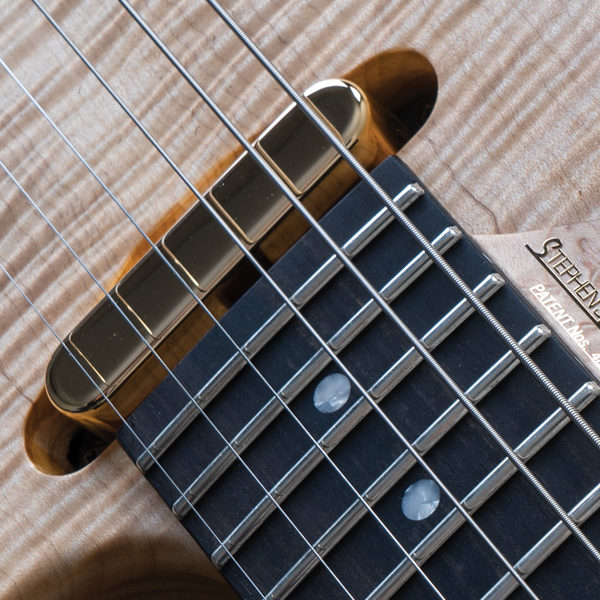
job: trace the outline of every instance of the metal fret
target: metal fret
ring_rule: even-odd
[[[142,454],[136,459],[136,465],[145,474],[153,464],[155,458],[160,458],[164,453],[196,418],[200,413],[200,409],[204,409],[241,370],[246,363],[247,359],[251,358],[273,338],[294,315],[287,305],[283,304],[274,313],[242,346],[246,357],[236,352],[227,360],[223,366],[201,389],[197,394],[194,402],[188,402],[168,424]],[[331,280],[344,267],[335,255],[331,255],[289,298],[300,309]],[[349,238],[342,248],[350,257],[356,256],[393,221],[393,217],[385,207],[377,212],[365,225]],[[419,184],[409,184],[394,198],[394,202],[406,209],[424,193]]]
[[[477,510],[503,485],[517,472],[517,467],[506,457],[460,502],[470,515]],[[420,565],[430,558],[465,522],[463,515],[454,507],[448,514],[410,553],[412,558]],[[523,461],[528,461],[563,428],[570,422],[568,417],[559,407],[547,419],[516,447],[515,451]],[[390,598],[415,572],[412,563],[404,559],[377,587],[366,600],[384,600]],[[588,382],[578,389],[569,400],[578,411],[589,405],[600,393],[600,386],[594,382]],[[572,532],[561,522],[568,536]],[[527,575],[519,570],[522,575]]]
[[[239,454],[249,446],[258,436],[284,409],[277,396],[283,398],[288,402],[294,399],[305,387],[330,361],[330,356],[320,348],[269,401],[261,409],[230,442]],[[189,512],[189,505],[198,501],[210,487],[235,461],[235,455],[229,447],[225,447],[202,472],[185,491],[184,496],[175,501],[172,507],[173,512],[181,519]],[[342,350],[380,314],[380,308],[370,299],[328,340],[328,345],[337,352]],[[391,280],[382,288],[381,293],[391,300],[395,299],[423,273],[433,263],[424,252],[421,252],[412,260]],[[433,246],[443,253],[461,238],[461,231],[455,227],[449,227],[433,240]]]
[[[559,522],[545,534],[515,565],[517,571],[524,577],[528,577],[563,543],[568,539],[571,534],[570,530],[561,522]],[[572,509],[569,514],[577,523],[581,525],[600,509],[600,484],[598,484],[578,503]],[[502,600],[507,598],[520,584],[507,572],[480,600]]]
[[[275,506],[268,495],[264,497],[212,554],[211,559],[219,569],[226,563],[230,555],[237,551],[274,510]],[[413,346],[404,353],[400,359],[369,388],[368,392],[374,402],[378,402],[409,374],[423,359]],[[364,397],[360,397],[344,414],[318,441],[320,448],[326,452],[331,450],[372,410],[372,406]],[[321,462],[323,455],[317,446],[312,446],[301,459],[288,471],[270,491],[270,494],[280,502]],[[475,311],[464,298],[430,329],[419,341],[430,350],[434,349]],[[485,301],[504,285],[504,281],[497,273],[486,277],[475,289],[475,293]]]
[[[406,449],[362,494],[363,498],[372,505],[378,502],[416,464],[416,460]],[[519,362],[512,352],[508,351],[465,391],[474,403],[478,403],[518,366]],[[358,522],[367,512],[363,504],[357,499],[314,544],[320,556],[324,557]],[[467,412],[457,399],[453,404],[420,435],[416,439],[412,445],[422,455],[429,451]],[[306,552],[267,595],[268,600],[280,600],[286,597],[319,562],[314,553]],[[550,337],[551,333],[545,325],[537,325],[518,342],[528,352],[532,352]]]

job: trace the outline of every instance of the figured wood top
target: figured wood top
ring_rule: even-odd
[[[439,92],[432,116],[400,155],[469,232],[477,234],[515,233],[600,219],[599,117],[600,67],[599,8],[569,2],[447,1],[272,0],[260,2],[232,1],[224,4],[299,90],[326,77],[343,76],[380,52],[412,48],[427,57],[437,71]],[[25,418],[42,390],[45,366],[57,342],[4,277],[0,277],[0,478],[3,500],[1,508],[0,598],[36,598],[197,597],[201,576],[217,581],[205,558],[120,450],[113,446],[85,470],[66,476],[43,475],[29,460],[24,447]],[[156,231],[167,213],[178,214],[192,201],[182,185],[31,3],[21,0],[0,4],[0,54],[60,125],[145,230]],[[203,190],[240,150],[116,2],[52,0],[43,3],[187,173]],[[50,216],[100,280],[109,287],[141,241],[136,231],[4,72],[0,72],[0,158]],[[142,14],[249,137],[263,130],[289,101],[203,3],[155,3],[139,4]],[[0,178],[0,259],[31,296],[62,337],[99,299],[99,291],[4,174]],[[366,81],[386,79],[376,64],[366,75]],[[205,597],[219,597],[210,582]],[[40,409],[39,419],[53,419]]]

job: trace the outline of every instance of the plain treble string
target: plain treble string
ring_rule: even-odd
[[[346,368],[286,295],[238,238],[228,225],[215,210],[197,190],[190,181],[132,112],[116,94],[55,21],[36,0],[32,0],[57,31],[96,77],[103,86],[116,101],[184,182],[196,197],[200,200],[276,291],[295,314],[308,328],[322,346],[355,383],[362,394],[366,393],[351,372]],[[386,532],[439,596],[443,597],[426,575],[375,512],[363,498],[328,455],[324,454],[325,458],[338,473],[369,512]],[[307,434],[314,443],[314,439],[281,398],[249,360],[248,362],[267,385],[285,409]],[[460,511],[458,500],[452,496],[441,480],[417,454],[417,459],[446,492]],[[509,571],[513,572],[509,561],[505,557],[503,562]],[[514,572],[517,579],[519,579],[518,573]],[[132,217],[125,212],[126,216],[131,219]],[[222,328],[221,324],[217,322],[218,327]],[[323,450],[318,446],[319,452]],[[406,446],[408,441],[404,440]],[[238,352],[242,351],[237,347]],[[273,498],[272,500],[279,507]],[[501,552],[496,548],[497,553]]]
[[[17,187],[67,249],[100,289],[104,295],[115,307],[160,363],[165,370],[169,374],[191,401],[195,404],[202,415],[240,462],[270,498],[276,507],[290,523],[293,528],[324,565],[343,590],[352,598],[349,592],[302,533],[272,496],[270,492],[262,483],[204,411],[197,405],[196,401],[181,382],[168,367],[154,349],[133,324],[130,319],[93,274],[35,201],[26,191],[2,161],[0,161],[0,167]],[[82,162],[100,183],[110,196],[116,201],[112,193],[57,126],[26,89],[2,59],[0,57],[0,64],[19,86]],[[200,304],[227,336],[228,334],[221,324],[204,305],[201,300],[196,297]],[[113,409],[121,421],[126,421],[110,401],[109,406]],[[249,363],[268,386],[270,385],[253,364]],[[144,450],[152,454],[148,447],[142,443]],[[244,355],[241,349],[236,345],[238,353]],[[182,493],[179,487],[175,485],[177,492]],[[222,545],[220,539],[215,535],[217,542]],[[154,463],[159,464],[157,459],[153,457]],[[248,577],[247,573],[242,569],[240,570]],[[200,517],[198,513],[194,507],[194,512]],[[76,361],[78,365],[82,368],[80,362]],[[107,397],[102,391],[102,397]],[[135,438],[140,440],[136,433]],[[94,387],[99,388],[94,382]],[[214,535],[210,526],[209,530]],[[86,370],[86,376],[90,378]],[[69,355],[73,354],[68,350]],[[132,431],[129,425],[128,429]]]
[[[115,413],[122,423],[146,451],[150,452],[150,450],[144,443],[128,422],[120,413],[116,407],[85,369],[79,360],[71,351],[47,319],[29,296],[4,266],[0,261],[0,269],[14,287],[40,319],[42,322],[81,370]],[[234,556],[230,554],[230,557],[264,600],[266,597],[256,585]],[[190,504],[191,509],[219,544],[220,539],[210,526],[198,512],[196,508]],[[159,460],[155,458],[155,463],[170,483],[179,491],[180,489],[168,473],[161,464]],[[352,596],[349,597],[354,600]]]
[[[419,456],[415,456],[420,464],[428,471],[440,486],[449,496],[455,504],[460,512],[464,514],[465,517],[474,528],[478,531],[479,535],[483,537],[487,544],[491,546],[494,551],[515,577],[522,582],[525,587],[528,588],[523,581],[501,553],[493,544],[485,534],[472,519],[462,508],[459,503],[457,499],[452,497],[444,484],[440,480],[429,468],[423,460]],[[281,291],[277,287],[267,275],[266,277],[277,292],[281,295],[285,302],[289,305],[292,310],[298,317],[319,340],[319,343],[323,345],[324,344],[323,340],[319,339],[318,334],[316,334],[308,322],[304,318],[289,301]],[[437,364],[434,360],[429,354],[420,344],[412,332],[406,328],[404,330],[407,335],[411,340],[416,342],[414,345],[419,352],[430,364],[433,363],[435,367],[436,363]],[[176,165],[174,165],[171,160],[169,163],[182,178],[186,184],[199,200],[203,202],[207,208],[211,208],[202,197],[193,187],[191,183],[185,177],[181,172]],[[373,406],[380,416],[391,426],[394,431],[400,438],[406,446],[410,449],[409,445],[407,440],[403,439],[402,435],[399,431],[391,422],[383,412],[377,406],[373,405]],[[158,44],[162,51],[167,53],[168,56],[170,53],[167,48],[162,45],[162,48],[160,41],[157,42],[156,36],[149,30],[141,18],[138,17],[137,21],[153,39]],[[351,373],[346,369],[339,359],[336,358],[327,347],[324,346],[324,348],[328,353],[340,367],[350,378],[356,384],[358,383]],[[359,280],[362,277],[360,273],[357,272],[354,266],[349,264],[346,258],[343,254],[339,252],[339,248],[332,243],[334,242],[329,241],[330,245],[333,244],[332,247],[336,252],[345,264],[347,264],[351,270],[354,268],[353,274],[354,273],[359,276]],[[245,139],[235,128],[228,119],[224,122],[230,131],[243,143],[245,142],[247,148],[248,143]],[[566,524],[571,527],[570,528],[580,539],[583,538],[583,543],[587,545],[588,549],[592,544],[586,539],[581,532],[577,533],[578,531],[577,527],[571,522],[568,522],[568,515]],[[452,385],[453,381],[446,375],[446,379],[443,378],[450,386],[453,391],[457,390],[457,394],[463,401],[463,403],[468,402],[461,390],[454,383],[454,388]],[[142,129],[148,138],[169,162],[169,159],[161,150],[159,146],[157,146],[155,141]],[[282,190],[286,191],[285,184],[278,180],[276,174],[273,174],[277,181],[276,181],[279,186]],[[202,90],[188,75],[186,78],[189,82],[195,84],[193,89]],[[226,118],[217,106],[217,114],[221,120],[226,119]],[[559,514],[564,521],[566,512],[558,507],[559,511]],[[252,260],[252,257],[245,248],[242,248],[245,254]],[[393,311],[391,315],[394,315],[396,321],[400,327],[401,323]],[[390,310],[386,303],[384,301],[382,308]],[[174,64],[181,73],[182,68],[181,66],[174,63]],[[293,198],[293,202],[295,206],[299,206],[298,205],[295,198]],[[303,207],[301,205],[297,208],[302,212]],[[249,148],[249,152],[253,153],[253,148]],[[371,404],[373,400],[366,396]],[[88,66],[92,69],[91,65],[84,60]],[[260,157],[255,157],[260,164]],[[319,230],[318,224],[316,224],[315,229]],[[130,114],[130,111],[124,107],[123,108]],[[555,509],[558,505],[555,503],[553,506]],[[258,264],[257,268],[263,272]],[[110,88],[107,87],[107,91],[111,92]],[[521,466],[521,471],[523,471],[523,465],[519,465]],[[139,121],[138,123],[136,119],[136,124],[140,126]],[[439,370],[444,373],[441,369],[438,364]],[[132,13],[132,8],[128,12]],[[213,102],[211,108],[215,106]],[[377,296],[374,296],[375,300],[377,300]],[[545,495],[549,498],[549,493]],[[253,261],[253,264],[256,264],[256,261]],[[114,93],[110,94],[115,97]],[[364,281],[363,277],[360,282]],[[185,75],[185,71],[181,74]],[[235,241],[239,246],[239,242]],[[33,2],[37,4],[36,0]],[[562,510],[562,514],[561,515],[560,510]],[[361,389],[360,385],[357,386]],[[133,14],[137,14],[134,12],[133,10]],[[226,231],[228,228],[226,225]],[[72,47],[74,45],[70,44]],[[538,483],[538,488],[540,487]],[[231,233],[227,232],[231,235]]]
[[[333,577],[348,596],[354,600],[352,595],[320,556],[314,546],[310,543],[268,490],[262,483],[221,432],[205,413],[200,412],[232,452],[236,454],[237,458],[288,521],[294,529]],[[100,288],[106,297],[110,297],[101,284],[91,272],[48,218],[0,159],[0,167],[32,205],[77,261]],[[109,405],[121,422],[125,423],[128,430],[134,434],[135,438],[147,452],[151,454],[151,450],[144,444],[112,402],[108,401]],[[1,264],[0,266],[7,276],[46,324],[47,321],[29,300],[27,296]],[[194,401],[181,383],[144,338],[147,345],[168,372],[187,394],[190,399]],[[215,538],[218,544],[223,545],[220,539],[191,503],[190,507]],[[92,380],[91,376],[85,370],[79,361],[75,358],[62,339],[59,338],[60,343],[83,371],[88,379]],[[154,461],[172,484],[179,495],[183,493],[160,464],[158,459],[153,457]],[[247,573],[228,550],[228,555],[232,558],[241,571],[264,598],[264,596]],[[114,304],[135,332],[142,336],[118,305]],[[104,398],[108,400],[106,395],[93,380],[93,385],[98,389]],[[51,327],[49,328],[53,334],[58,337]]]

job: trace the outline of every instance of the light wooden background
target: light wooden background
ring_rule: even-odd
[[[438,78],[439,92],[434,112],[421,132],[399,153],[472,234],[512,233],[600,219],[600,8],[591,3],[563,1],[453,0],[229,0],[225,5],[299,90],[331,76],[342,76],[381,52],[413,48],[431,61]],[[64,452],[64,439],[35,438],[58,425],[39,402],[45,366],[57,342],[4,277],[0,275],[0,597],[4,599],[175,598],[218,597],[225,593],[202,555],[119,448],[113,446],[86,469],[64,476],[44,474],[27,457],[26,444],[52,443],[57,456]],[[1,0],[0,5],[0,54],[147,232],[155,231],[166,216],[178,213],[191,201],[184,187],[29,1]],[[114,0],[47,0],[43,3],[188,175],[202,187],[227,165],[239,148]],[[0,158],[44,210],[98,278],[109,287],[140,244],[140,236],[6,74],[0,68]],[[248,136],[257,135],[289,101],[203,2],[135,2],[155,30]],[[0,174],[0,260],[30,295],[61,337],[65,335],[101,294],[4,174]],[[374,69],[368,72],[367,80],[390,75]],[[37,408],[26,429],[28,414],[37,401]]]

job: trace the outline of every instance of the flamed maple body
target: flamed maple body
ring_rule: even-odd
[[[571,3],[447,2],[387,1],[226,2],[225,6],[299,90],[323,78],[348,76],[388,106],[411,95],[405,88],[438,85],[432,116],[399,153],[459,222],[536,303],[529,288],[544,284],[576,319],[593,349],[600,348],[597,328],[523,247],[527,243],[539,249],[546,238],[560,237],[592,279],[598,281],[599,160],[600,118],[597,100],[600,89],[599,38],[600,10]],[[4,276],[0,280],[0,457],[1,512],[0,598],[231,598],[230,590],[200,550],[117,445],[111,445],[86,467],[75,471],[66,456],[76,426],[54,412],[43,395],[44,371],[57,341]],[[1,5],[0,56],[65,131],[144,229],[156,238],[194,199],[29,1],[20,0]],[[240,149],[117,3],[53,1],[43,3],[202,190],[231,162]],[[3,70],[1,73],[1,160],[47,213],[98,278],[109,287],[145,250],[139,235]],[[139,7],[144,17],[249,137],[261,132],[289,101],[207,5],[154,2]],[[35,302],[62,338],[100,297],[96,287],[4,174],[0,179],[0,260]],[[585,353],[578,353],[596,377],[597,368]],[[564,336],[559,322],[547,315],[549,324]]]

